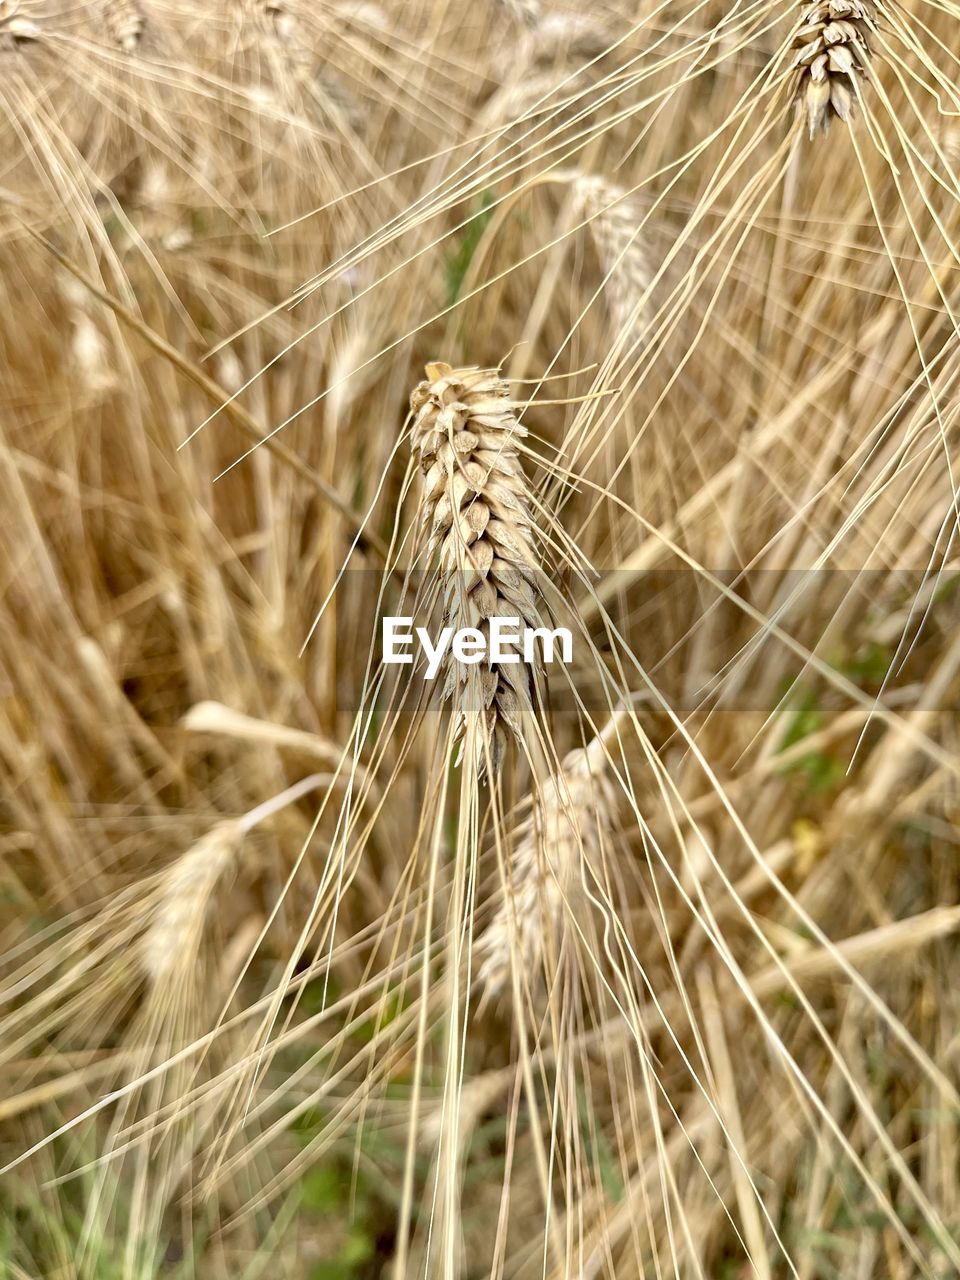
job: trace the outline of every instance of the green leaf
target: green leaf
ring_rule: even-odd
[[[344,1265],[354,1268],[368,1261],[373,1257],[375,1250],[374,1241],[362,1226],[357,1225],[351,1228],[346,1240],[340,1251],[339,1258]]]
[[[444,268],[447,291],[447,304],[451,305],[457,301],[465,276],[485,230],[492,216],[493,193],[489,191],[485,191],[475,206],[473,217],[463,228],[456,249],[447,257]]]
[[[304,1205],[317,1212],[331,1213],[343,1207],[349,1193],[349,1185],[345,1184],[338,1169],[332,1165],[318,1165],[307,1173],[303,1178],[301,1184]]]

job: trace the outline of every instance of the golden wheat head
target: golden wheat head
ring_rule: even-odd
[[[535,573],[538,564],[528,486],[517,447],[526,432],[517,419],[507,384],[495,369],[457,368],[433,362],[410,398],[414,417],[411,444],[423,471],[422,520],[428,559],[439,575],[445,623],[457,629],[472,627],[489,637],[489,618],[496,616],[518,617],[521,628],[539,626]],[[454,699],[455,739],[461,746],[458,760],[467,757],[482,776],[489,763],[493,773],[499,769],[509,732],[519,738],[525,709],[532,710],[534,690],[532,668],[518,664],[465,666],[448,661],[443,697]]]
[[[571,751],[538,793],[532,817],[518,835],[509,885],[493,919],[477,942],[478,978],[484,1003],[501,994],[509,986],[512,954],[534,988],[540,985],[550,959],[557,960],[565,922],[582,897],[582,870],[585,863],[595,863],[612,835],[617,792],[604,769],[603,746],[597,739],[587,747]]]
[[[220,881],[235,868],[245,832],[242,822],[227,820],[218,823],[173,864],[164,875],[158,890],[152,921],[142,941],[141,962],[146,974],[154,985],[175,973],[183,962],[197,955],[210,902]]]
[[[820,130],[826,131],[832,118],[836,117],[847,123],[850,119],[857,94],[856,79],[866,72],[872,51],[869,37],[876,31],[877,7],[869,0],[823,0],[804,9],[794,43],[797,53],[795,63],[798,72],[797,101],[805,116],[811,138]]]
[[[21,5],[20,0],[0,0],[0,50],[9,50],[36,40],[40,35],[40,29],[36,23],[20,13]]]
[[[575,187],[581,216],[589,220],[589,227],[606,281],[606,290],[615,327],[619,331],[629,331],[637,321],[636,311],[638,300],[644,296],[654,275],[639,230],[643,216],[636,203],[624,190],[602,176],[583,173],[577,177]]]

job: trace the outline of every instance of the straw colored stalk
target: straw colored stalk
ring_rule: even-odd
[[[484,1004],[503,993],[510,985],[511,957],[535,989],[558,958],[567,923],[583,899],[583,866],[595,864],[612,837],[617,792],[604,767],[604,745],[596,738],[589,746],[570,752],[537,795],[533,814],[518,834],[510,879],[496,913],[476,944],[477,974]]]
[[[866,73],[872,53],[870,37],[877,29],[877,7],[869,0],[825,0],[804,8],[794,42],[796,53],[795,66],[798,72],[797,103],[805,117],[811,138],[821,129],[825,134],[833,117],[849,123],[857,95],[856,78]]]
[[[526,432],[517,419],[507,384],[494,369],[456,368],[433,362],[410,398],[414,419],[410,443],[423,471],[421,519],[428,564],[436,569],[444,624],[457,630],[474,627],[488,642],[490,617],[518,617],[521,628],[540,626],[534,570],[540,567],[533,539],[530,495],[517,447]],[[464,665],[448,657],[442,696],[454,703],[454,743],[459,745],[458,763],[465,758],[478,775],[499,770],[509,734],[520,740],[524,714],[533,710],[536,669],[523,663]]]

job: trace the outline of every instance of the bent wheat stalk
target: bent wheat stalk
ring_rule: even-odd
[[[798,71],[797,102],[806,119],[811,139],[821,129],[825,134],[832,118],[837,117],[846,123],[850,120],[857,92],[856,77],[866,72],[872,53],[869,37],[877,30],[877,9],[872,0],[823,0],[804,8],[794,42],[797,53],[795,64]]]
[[[508,386],[495,369],[457,368],[438,362],[426,365],[427,380],[419,384],[410,397],[414,420],[410,442],[423,470],[422,527],[429,562],[436,567],[445,623],[456,630],[475,627],[489,644],[489,619],[496,616],[519,617],[520,628],[540,626],[534,570],[538,567],[530,497],[517,446],[526,432],[517,419]],[[456,763],[466,758],[479,775],[499,770],[509,733],[520,739],[524,711],[533,712],[536,668],[522,664],[462,665],[447,656],[443,697],[454,700],[454,740],[460,747]]]
[[[604,743],[599,737],[586,746],[569,753],[538,794],[532,816],[519,833],[510,878],[498,910],[477,943],[478,979],[484,1005],[510,986],[511,955],[532,985],[539,985],[549,965],[559,954],[566,921],[582,897],[582,866],[596,860],[612,837],[617,792],[604,767]]]

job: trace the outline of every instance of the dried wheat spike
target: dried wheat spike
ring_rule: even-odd
[[[541,17],[542,8],[540,0],[501,0],[503,6],[513,20],[523,26],[532,27],[536,26]]]
[[[589,219],[589,229],[595,244],[601,267],[607,279],[605,288],[615,326],[619,332],[634,325],[637,300],[645,293],[652,277],[651,267],[638,231],[641,215],[636,203],[620,187],[599,176],[585,174],[576,178],[576,189],[582,218]]]
[[[603,745],[596,739],[588,747],[571,751],[538,795],[532,817],[518,835],[511,875],[511,889],[506,892],[496,914],[476,943],[477,973],[485,1004],[509,987],[513,952],[531,986],[537,986],[543,978],[547,958],[558,954],[564,921],[582,899],[582,864],[597,860],[605,844],[611,840],[617,793],[604,768]]]
[[[284,0],[259,0],[257,7],[266,27],[273,31],[274,35],[282,42],[292,42],[296,37],[298,28],[297,19]]]
[[[10,50],[38,39],[40,35],[40,29],[35,22],[19,15],[20,0],[0,0],[0,49]]]
[[[835,116],[846,122],[850,120],[856,99],[855,78],[865,72],[872,53],[869,37],[877,31],[877,9],[872,0],[822,0],[803,9],[794,44],[797,53],[794,65],[798,71],[797,104],[805,115],[811,138],[820,130],[827,131],[831,119]]]
[[[443,600],[444,625],[474,628],[488,636],[491,616],[519,617],[520,628],[540,626],[534,573],[539,564],[533,539],[530,495],[516,444],[527,432],[517,420],[507,384],[494,369],[460,368],[433,362],[426,367],[427,381],[421,382],[410,397],[414,420],[410,442],[423,470],[422,519],[429,562],[437,568]],[[491,770],[498,772],[509,732],[520,738],[524,708],[533,710],[535,670],[524,664],[464,665],[449,659],[445,677],[444,698],[453,698],[458,762],[467,754],[482,777],[487,765],[485,738],[489,743]]]
[[[211,899],[221,879],[234,868],[246,829],[242,822],[227,820],[217,824],[172,865],[163,877],[157,895],[151,924],[142,941],[141,962],[146,975],[155,984],[169,977],[186,960],[195,958],[201,942],[205,922]]]
[[[583,62],[599,58],[611,45],[613,37],[594,12],[587,11],[582,13],[569,12],[544,14],[536,24],[535,37],[531,52],[532,59],[538,63],[549,63],[569,61]]]
[[[117,47],[128,53],[134,53],[139,46],[146,21],[140,5],[134,0],[108,0],[105,9],[105,25],[111,39]]]

